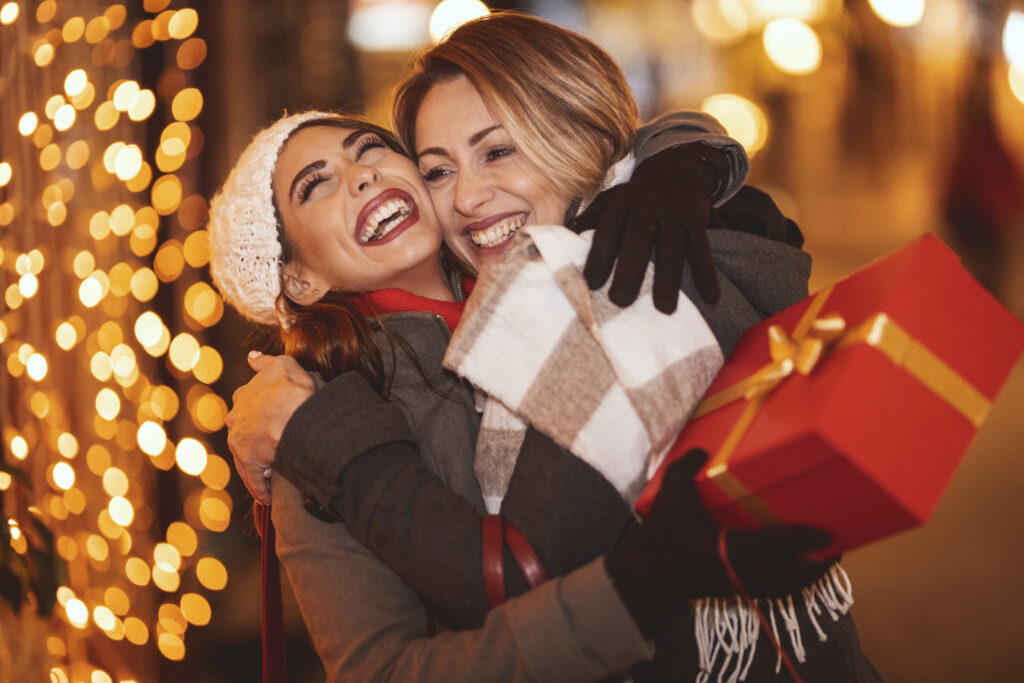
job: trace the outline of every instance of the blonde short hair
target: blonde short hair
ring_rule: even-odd
[[[632,150],[638,120],[637,104],[620,68],[608,54],[585,37],[541,19],[515,12],[496,12],[460,26],[441,43],[421,53],[396,90],[392,113],[394,131],[411,155],[416,156],[415,130],[417,113],[428,91],[436,84],[464,76],[475,86],[491,113],[506,127],[519,149],[543,177],[566,196],[588,198],[597,192],[609,167]]]

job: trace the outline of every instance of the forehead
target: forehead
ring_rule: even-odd
[[[296,131],[287,139],[279,154],[277,165],[279,169],[288,164],[303,164],[301,160],[307,158],[306,164],[318,157],[325,152],[340,149],[343,141],[359,129],[355,127],[342,127],[331,125],[312,125]]]
[[[422,103],[416,120],[417,136],[416,142],[419,149],[430,146],[430,138],[443,133],[452,132],[457,133],[460,138],[468,138],[480,128],[498,123],[476,88],[465,76],[460,76],[455,79],[436,84],[429,90]]]

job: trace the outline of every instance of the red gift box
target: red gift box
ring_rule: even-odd
[[[744,334],[635,506],[642,515],[648,512],[668,462],[699,445],[712,455],[695,482],[705,507],[727,528],[751,528],[780,524],[808,524],[832,533],[833,543],[821,556],[842,552],[927,521],[967,447],[1024,347],[1024,327],[960,266],[958,257],[935,236],[928,235],[753,327]]]

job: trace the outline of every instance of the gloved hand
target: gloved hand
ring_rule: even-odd
[[[655,265],[653,296],[656,309],[666,313],[674,312],[677,304],[685,263],[690,264],[698,291],[704,300],[714,304],[719,298],[719,285],[712,261],[706,232],[709,223],[714,196],[727,179],[721,177],[728,169],[728,161],[713,166],[708,160],[725,155],[698,142],[667,149],[645,160],[636,167],[630,180],[601,192],[582,214],[569,222],[569,227],[577,232],[594,229],[595,235],[583,274],[592,290],[602,287],[616,267],[608,297],[618,306],[628,306],[637,298],[652,252]]]
[[[735,594],[717,549],[720,526],[703,509],[696,492],[694,477],[707,460],[706,452],[694,448],[668,467],[662,486],[648,516],[628,533],[605,559],[606,568],[617,591],[645,637],[654,638],[675,619],[685,614],[691,600],[707,596],[726,597]],[[827,533],[808,527],[787,526],[753,531],[730,531],[727,540],[729,559],[752,597],[779,597],[809,585],[830,566],[799,559],[801,554],[826,546],[831,541]]]

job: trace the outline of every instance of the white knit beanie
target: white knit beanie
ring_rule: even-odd
[[[229,174],[223,186],[211,202],[208,228],[211,251],[210,269],[212,278],[225,300],[251,321],[272,325],[280,325],[276,305],[281,289],[280,262],[282,251],[272,196],[272,177],[280,151],[286,139],[303,122],[316,119],[340,118],[328,112],[310,111],[285,116],[255,135]]]

